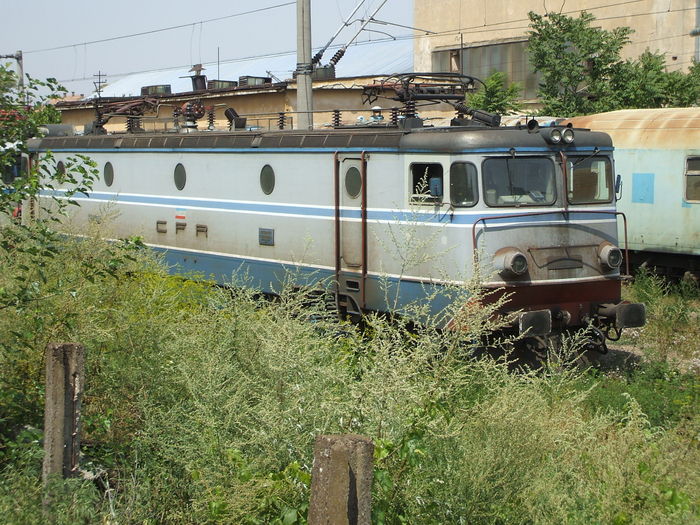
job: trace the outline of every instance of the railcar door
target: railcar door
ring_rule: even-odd
[[[335,245],[337,290],[343,306],[350,312],[359,313],[365,306],[365,284],[367,272],[367,155],[363,152],[359,154],[337,154],[336,159],[335,189],[336,193],[336,240]]]

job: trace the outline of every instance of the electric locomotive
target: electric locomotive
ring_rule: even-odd
[[[71,197],[81,203],[72,219],[79,227],[111,208],[115,237],[138,235],[179,271],[194,270],[227,283],[233,274],[245,274],[249,284],[272,294],[291,278],[300,284],[327,281],[343,312],[396,311],[423,300],[438,317],[448,299],[440,290],[479,276],[490,300],[507,293],[508,299],[499,311],[513,320],[513,330],[532,336],[592,326],[600,333],[644,324],[644,306],[621,301],[622,257],[616,227],[625,217],[617,211],[612,142],[607,134],[568,127],[539,128],[535,120],[518,127],[499,127],[499,117],[456,104],[459,114],[448,127],[428,127],[411,111],[362,126],[335,126],[330,129],[265,131],[236,128],[242,119],[230,111],[231,130],[197,130],[195,115],[181,128],[159,133],[122,133],[40,138],[29,144],[35,157],[49,150],[61,164],[77,153],[90,156],[102,172],[89,195]],[[417,85],[414,78],[398,86],[399,100]],[[66,189],[59,187],[44,192],[44,198],[63,198]],[[419,88],[407,99],[415,100]]]

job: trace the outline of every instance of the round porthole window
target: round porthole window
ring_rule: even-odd
[[[64,165],[63,161],[58,161],[56,168],[57,173],[61,175],[64,175],[66,172],[65,163]]]
[[[274,189],[275,183],[275,174],[273,168],[269,165],[265,165],[262,169],[260,173],[260,185],[262,190],[264,194],[268,195],[272,193]]]
[[[346,190],[348,194],[351,198],[356,198],[359,194],[361,190],[362,186],[362,178],[359,169],[353,166],[349,168],[346,172],[345,179],[345,184]]]
[[[174,181],[175,185],[178,190],[182,190],[185,186],[186,182],[186,171],[184,167],[181,163],[178,163],[174,171]]]
[[[104,167],[103,172],[103,179],[105,183],[108,187],[112,186],[114,179],[114,171],[113,166],[111,162],[107,162]]]

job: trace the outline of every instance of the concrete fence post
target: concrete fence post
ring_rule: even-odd
[[[84,387],[84,363],[85,351],[82,345],[74,343],[59,344],[51,343],[47,345],[45,354],[46,368],[45,414],[44,423],[44,455],[42,477],[45,484],[53,477],[72,477],[77,475],[79,466],[81,404]]]
[[[312,474],[311,496],[308,517],[308,525],[369,525],[371,521],[371,490],[373,475],[373,460],[374,444],[369,438],[357,435],[321,435],[316,437],[314,448],[314,459]]]

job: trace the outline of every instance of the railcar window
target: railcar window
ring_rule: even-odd
[[[345,187],[348,194],[352,199],[357,198],[360,193],[362,186],[362,179],[361,174],[358,168],[352,165],[346,172],[345,177]]]
[[[265,165],[262,169],[260,173],[260,185],[262,190],[264,194],[269,195],[273,192],[275,184],[275,174],[273,168],[269,165]]]
[[[64,165],[63,161],[58,161],[56,168],[57,174],[64,175],[66,172],[65,163]]]
[[[458,207],[470,207],[475,205],[478,200],[477,177],[477,171],[475,166],[471,163],[459,162],[451,164],[450,171],[450,197],[452,205]]]
[[[178,163],[174,171],[174,181],[175,185],[178,190],[183,190],[185,186],[186,182],[186,171],[184,167],[181,163]]]
[[[700,157],[690,157],[687,159],[686,180],[686,201],[700,201]]]
[[[111,162],[107,162],[104,167],[103,172],[103,179],[107,187],[111,187],[114,181],[114,170]]]
[[[15,179],[19,176],[19,166],[17,162],[9,165],[2,166],[2,171],[1,176],[3,184],[9,185],[13,183]]]
[[[412,190],[411,202],[415,204],[433,204],[442,202],[443,188],[443,168],[441,164],[437,163],[415,163],[410,166]]]
[[[587,157],[568,157],[567,168],[568,185],[567,192],[568,201],[572,204],[590,204],[611,202],[613,198],[613,177],[610,159],[606,157]]]
[[[550,159],[532,157],[502,158],[487,158],[483,163],[482,172],[485,202],[490,207],[548,206],[554,204],[556,198],[554,164]]]

